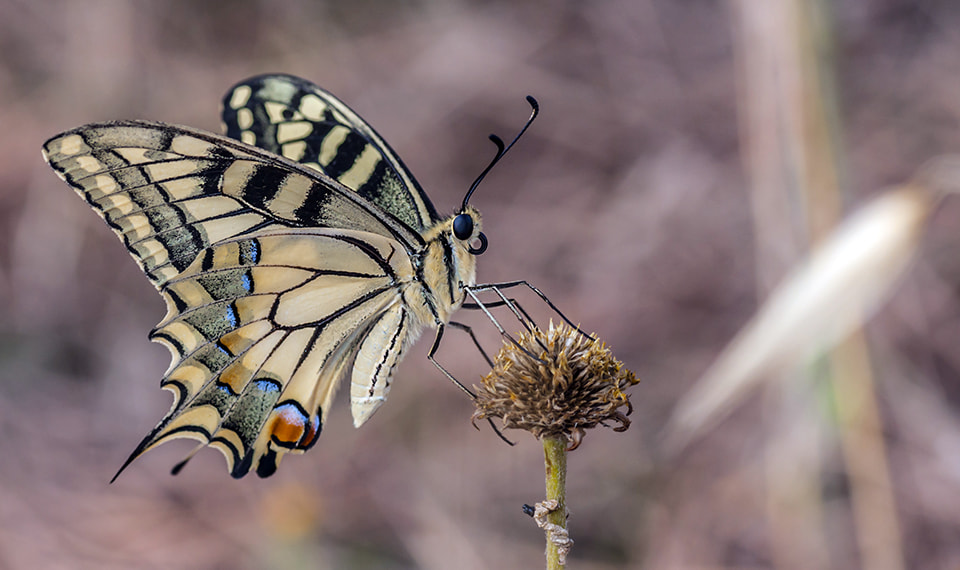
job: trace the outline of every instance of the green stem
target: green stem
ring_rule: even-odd
[[[546,500],[556,500],[559,508],[549,514],[547,520],[551,523],[566,528],[566,478],[567,442],[566,438],[554,437],[544,437],[542,441],[544,450],[546,478]],[[548,539],[546,553],[548,570],[563,569],[565,565],[561,564],[557,545]]]

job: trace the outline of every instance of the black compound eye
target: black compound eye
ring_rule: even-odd
[[[454,220],[452,226],[455,237],[461,240],[466,240],[473,234],[474,224],[472,217],[467,214],[459,214]]]

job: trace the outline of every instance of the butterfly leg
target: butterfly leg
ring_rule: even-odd
[[[437,328],[437,333],[432,347],[427,357],[444,375],[464,392],[472,399],[476,399],[476,395],[458,380],[436,360],[435,355],[439,347],[445,327],[443,324],[439,324]]]
[[[444,328],[444,324],[439,324],[437,330],[437,334],[433,345],[428,355],[428,359],[450,380],[469,396],[471,399],[476,400],[476,395],[458,380],[435,359],[435,354],[437,351],[443,335]],[[466,331],[472,338],[476,346],[490,366],[493,367],[493,363],[479,343],[470,327],[457,322],[448,323],[455,328]],[[506,438],[489,417],[487,420],[491,427],[498,437],[511,446],[515,445],[515,443]]]
[[[541,339],[542,334],[537,324],[514,298],[507,298],[499,288],[494,287],[492,290],[496,292],[500,300],[492,303],[488,303],[486,307],[507,306],[518,320],[531,335],[531,336],[540,346],[546,352],[548,349]]]
[[[541,333],[539,326],[514,297],[505,298],[502,292],[497,288],[496,291],[502,300],[491,303],[487,303],[487,307],[491,307],[508,306],[514,314],[521,313],[524,317],[518,319],[523,326],[533,335],[533,337],[544,350],[548,350],[540,339],[541,334],[533,334],[536,333]]]
[[[565,316],[555,304],[541,291],[536,287],[524,280],[516,280],[518,281],[482,284],[470,287],[471,291],[480,292],[490,290],[495,290],[503,299],[502,289],[507,289],[520,286],[526,286],[544,301],[550,308],[568,324],[585,337],[594,341],[597,339],[586,333]],[[492,304],[489,306],[500,306],[507,303],[500,303]]]
[[[519,319],[521,323],[529,332],[533,332],[531,326],[535,328],[538,326],[529,315],[516,300],[515,298],[509,298],[505,301],[496,301],[484,304],[488,309],[493,308],[510,305],[512,304],[519,312],[523,314],[523,318]],[[474,303],[464,303],[461,307],[468,310],[480,310],[480,306]]]
[[[469,303],[469,308],[481,310],[494,325],[502,337],[524,352],[530,357],[546,364],[544,361],[532,353],[507,332],[482,301],[476,295],[473,287],[468,287],[464,289],[468,295],[473,299],[473,303]],[[515,308],[511,307],[515,315],[519,315]],[[509,304],[505,299],[503,303],[496,305]]]

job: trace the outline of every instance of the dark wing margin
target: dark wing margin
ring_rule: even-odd
[[[366,231],[398,240],[409,252],[419,250],[424,242],[418,233],[386,215],[339,183],[291,161],[225,137],[185,127],[142,121],[123,121],[87,125],[55,136],[44,144],[43,155],[52,168],[98,212],[119,237],[157,288],[191,264],[201,250],[219,241],[277,224],[289,227],[324,227]]]
[[[310,82],[292,75],[274,74],[250,78],[232,87],[223,99],[222,118],[228,136],[277,154],[320,171],[363,196],[413,229],[421,232],[439,220],[436,210],[419,184],[393,150],[371,126],[335,96]]]

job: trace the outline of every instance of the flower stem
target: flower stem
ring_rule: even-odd
[[[544,436],[542,440],[544,451],[546,479],[546,501],[556,501],[558,507],[548,514],[547,521],[566,530],[566,482],[567,442],[566,438],[553,436]],[[559,545],[551,539],[551,532],[547,532],[547,546],[546,550],[547,570],[561,569],[565,567],[565,552],[561,553]]]

